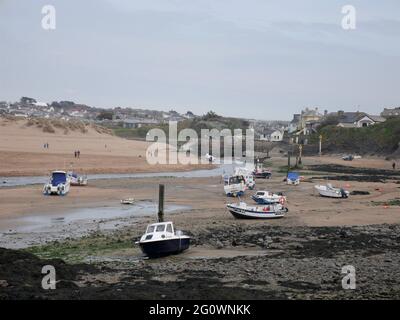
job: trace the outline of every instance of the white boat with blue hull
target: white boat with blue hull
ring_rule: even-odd
[[[179,253],[189,248],[190,244],[190,237],[183,234],[180,230],[175,231],[174,227],[172,222],[163,222],[152,224],[147,226],[146,232],[136,244],[140,244],[139,245],[143,253],[150,257],[156,257]]]
[[[49,182],[44,185],[43,190],[43,194],[48,195],[59,195],[63,196],[67,194],[69,192],[70,188],[70,179],[68,175],[65,171],[53,171],[50,179]]]
[[[288,210],[287,208],[280,204],[275,204],[259,206],[248,206],[245,202],[241,202],[238,204],[227,204],[227,208],[234,217],[240,219],[275,219],[284,217]]]
[[[275,193],[267,191],[258,191],[256,194],[252,195],[252,198],[256,203],[261,204],[270,204],[279,203],[284,204],[285,201],[286,203],[286,197],[281,193]]]

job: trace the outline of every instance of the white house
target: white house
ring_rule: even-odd
[[[48,104],[44,102],[35,102],[31,104],[35,106],[38,107],[48,107]]]
[[[370,115],[360,112],[346,112],[340,111],[337,113],[339,117],[339,122],[337,126],[341,127],[350,128],[356,128],[367,127],[374,124],[384,122],[385,120],[386,119],[380,116]]]
[[[278,142],[283,140],[283,131],[279,130],[269,129],[265,129],[261,135],[260,136],[260,140],[265,141],[274,142]]]

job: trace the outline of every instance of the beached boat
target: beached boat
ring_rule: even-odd
[[[83,175],[85,176],[78,175],[78,174],[74,172],[70,172],[69,174],[68,172],[69,179],[70,177],[70,182],[71,186],[85,186],[89,183],[88,182],[87,176]]]
[[[122,199],[121,202],[121,204],[127,205],[131,205],[134,204],[135,201],[134,198],[125,198],[127,199]]]
[[[245,167],[236,167],[234,171],[234,175],[239,176],[243,176],[245,180],[246,188],[250,190],[252,190],[255,188],[256,184],[254,178],[253,171]]]
[[[150,257],[155,257],[162,256],[179,253],[189,248],[190,244],[190,237],[182,233],[184,232],[177,230],[176,232],[172,222],[162,222],[148,225],[145,234],[141,237],[140,241],[136,242],[140,247],[143,253]]]
[[[350,192],[342,188],[336,188],[331,185],[332,184],[328,184],[326,185],[316,185],[315,188],[319,193],[320,195],[324,197],[339,198],[348,198]]]
[[[245,202],[241,202],[238,204],[227,204],[227,208],[234,217],[240,219],[273,219],[280,218],[284,217],[288,210],[287,208],[280,204],[276,204],[257,206],[248,206]]]
[[[299,185],[300,181],[300,177],[299,177],[298,173],[293,172],[289,172],[287,176],[286,181],[288,185]]]
[[[286,198],[282,193],[278,193],[276,194],[272,192],[266,191],[257,191],[257,193],[253,195],[252,194],[252,199],[259,204],[266,204],[281,203],[282,205],[286,202]]]
[[[257,179],[270,179],[272,175],[272,172],[269,170],[264,169],[262,164],[258,163],[256,166],[255,170],[253,172],[254,177]]]
[[[205,155],[205,158],[210,162],[208,163],[212,163],[216,161],[216,158],[208,153]]]
[[[225,176],[224,179],[224,190],[227,196],[231,196],[235,197],[242,196],[244,193],[246,189],[246,183],[244,177],[241,175],[234,175],[232,176]]]
[[[354,157],[353,155],[346,155],[341,158],[345,161],[351,161],[355,158]]]
[[[70,179],[66,172],[64,171],[53,171],[50,179],[49,182],[44,185],[43,190],[43,194],[48,195],[65,195],[69,192],[70,186]]]

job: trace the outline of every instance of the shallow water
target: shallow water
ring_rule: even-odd
[[[33,245],[42,244],[51,241],[79,237],[95,231],[112,231],[122,227],[134,224],[138,217],[153,216],[156,218],[156,214],[158,207],[157,203],[146,201],[139,201],[133,205],[106,206],[94,208],[81,208],[53,214],[34,214],[27,216],[5,220],[2,221],[3,230],[0,230],[0,247],[13,248],[21,248]],[[166,213],[187,209],[191,208],[187,206],[168,205],[164,208]]]
[[[142,173],[135,173],[113,174],[95,174],[87,175],[89,182],[93,180],[108,179],[138,178],[168,177],[185,178],[194,178],[209,177],[221,175],[233,172],[233,165],[222,165],[216,168],[207,170],[196,170],[181,172],[164,172]],[[22,186],[32,185],[39,184],[43,184],[47,182],[49,178],[46,176],[35,176],[31,177],[0,177],[0,188]]]

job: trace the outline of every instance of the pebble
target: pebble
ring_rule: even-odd
[[[8,287],[9,285],[7,281],[5,280],[0,280],[0,287]]]

